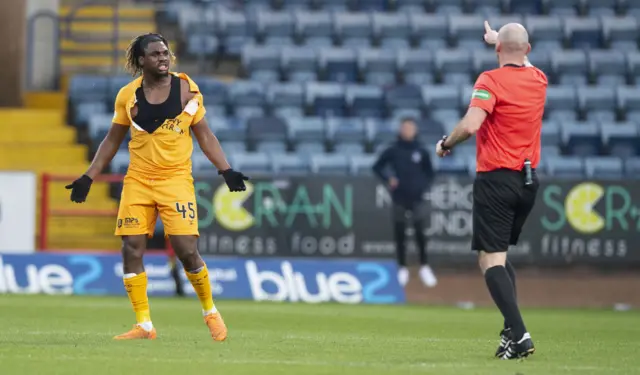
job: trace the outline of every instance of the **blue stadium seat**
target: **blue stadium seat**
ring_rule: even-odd
[[[243,47],[241,55],[243,69],[250,79],[264,83],[278,82],[280,77],[280,50],[271,46],[261,46],[247,45]]]
[[[497,15],[501,14],[502,4],[505,2],[501,0],[477,0],[469,4],[475,6],[473,13],[485,15],[483,16]],[[492,27],[497,30],[499,29],[491,23]]]
[[[372,155],[352,155],[350,158],[350,170],[351,174],[356,175],[363,175],[367,176],[372,175],[372,167],[376,160],[376,156]]]
[[[422,90],[416,85],[407,84],[405,85],[401,85],[385,90],[385,99],[386,105],[389,111],[392,112],[396,110],[407,109],[416,109],[420,110],[423,107],[424,99],[422,95]]]
[[[311,109],[311,114],[319,116],[344,116],[346,112],[344,88],[341,84],[333,83],[315,83],[311,82],[306,84],[306,91],[305,102],[307,107]]]
[[[552,70],[551,65],[550,54],[548,51],[534,47],[530,53],[529,53],[528,57],[531,63],[546,74],[550,82],[552,78]]]
[[[634,158],[630,158],[625,160],[624,165],[625,163],[625,170],[627,178],[628,178],[638,179],[638,176],[640,176],[640,160],[639,156]]]
[[[108,92],[107,99],[113,104],[117,95],[121,89],[123,87],[132,81],[131,76],[116,75],[118,76],[113,76],[109,77],[108,84]],[[93,95],[88,94],[86,100]]]
[[[446,18],[441,16],[422,13],[411,13],[409,16],[409,21],[411,28],[413,37],[417,45],[421,48],[429,50],[433,50],[446,47],[446,40],[448,37],[448,22]]]
[[[624,172],[624,168],[622,160],[616,157],[589,157],[585,159],[585,169],[587,178],[608,179],[614,179],[619,180],[623,178]]]
[[[434,67],[435,67],[432,54],[428,51],[416,49],[414,50],[402,50],[397,53],[396,70],[402,75],[403,81],[407,84],[421,85],[432,84],[434,80],[433,73]]]
[[[109,78],[104,76],[88,75],[77,74],[72,77],[69,84],[69,101],[74,104],[82,102],[108,101],[108,98],[115,99],[109,89]]]
[[[535,49],[537,43],[547,41],[562,42],[564,35],[561,19],[556,17],[541,16],[535,15],[530,15],[525,17],[524,21],[524,25],[527,29],[532,43]]]
[[[375,12],[372,17],[373,34],[378,44],[383,48],[391,47],[396,48],[407,48],[410,46],[411,28],[409,24],[408,16],[404,13],[391,13]]]
[[[616,108],[616,90],[612,87],[581,87],[577,90],[579,107],[582,113],[586,114],[587,121],[604,121],[611,122],[615,121],[616,116],[615,112]]]
[[[295,30],[299,39],[304,41],[305,44],[311,46],[330,46],[333,42],[333,27],[331,15],[329,12],[313,12],[299,11],[294,14]]]
[[[89,117],[87,126],[89,138],[94,142],[101,142],[104,138],[112,124],[113,118],[113,114],[94,114]]]
[[[480,36],[484,35],[484,20],[482,16],[478,15],[451,15],[449,18],[449,35],[457,42],[459,47],[473,47],[479,45],[481,46],[478,48],[484,48],[484,42]],[[470,41],[473,43],[468,43]]]
[[[260,142],[277,142],[284,143],[288,137],[288,128],[285,120],[276,117],[270,116],[268,117],[253,117],[247,120],[247,138],[249,142],[256,144]]]
[[[548,13],[555,16],[561,16],[565,17],[570,16],[574,16],[578,14],[578,10],[577,8],[581,0],[542,0],[543,7],[547,9]]]
[[[252,37],[248,25],[246,17],[244,13],[226,10],[220,12],[218,15],[218,20],[217,24],[219,28],[218,32],[222,39],[226,55],[237,56],[240,54],[242,48]]]
[[[571,86],[549,86],[547,89],[547,98],[545,106],[545,114],[550,118],[564,119],[574,117],[576,116],[576,111],[578,108],[578,102],[575,88]],[[552,115],[555,113],[564,115]]]
[[[246,138],[246,124],[244,121],[232,118],[225,118],[225,117],[207,114],[207,121],[212,131],[221,142],[231,141],[232,142],[244,142]]]
[[[640,148],[640,133],[638,127],[633,123],[601,123],[602,141],[604,146],[610,155],[622,158],[627,158],[637,155]]]
[[[465,1],[463,0],[432,0],[433,6],[436,13],[442,15],[454,15],[462,14],[464,9]]]
[[[512,13],[529,15],[533,15],[542,14],[542,5],[541,1],[523,0],[508,0],[504,2],[508,5],[505,5]]]
[[[450,157],[442,158],[436,158],[438,157],[431,158],[432,166],[433,164],[435,170],[439,171],[440,173],[454,175],[460,175],[465,176],[469,174],[469,168],[467,159],[462,157],[457,157],[452,154]]]
[[[287,152],[287,146],[284,142],[274,141],[259,141],[256,146],[256,152],[268,154],[272,155],[275,154],[283,154]]]
[[[350,85],[346,87],[345,94],[346,102],[351,116],[362,117],[383,117],[385,114],[385,105],[383,89],[378,86],[368,85]]]
[[[363,120],[355,118],[330,118],[326,120],[327,139],[334,144],[353,143],[364,144],[366,137],[366,128]]]
[[[551,54],[551,59],[552,69],[555,76],[560,78],[559,82],[562,84],[586,84],[587,80],[588,66],[585,53],[583,51],[575,50],[566,50],[564,51],[559,51]]]
[[[297,48],[293,47],[283,47],[280,64],[281,69],[287,80],[299,82],[317,81],[317,53],[313,48],[305,47],[301,47]]]
[[[319,51],[319,68],[325,80],[336,82],[356,82],[358,75],[358,70],[357,57],[354,50],[346,48],[326,48]]]
[[[280,0],[279,2],[281,7],[288,11],[305,10],[310,9],[312,8],[314,4],[314,0],[288,0],[284,1]]]
[[[517,23],[524,24],[524,19],[522,15],[518,14],[510,14],[502,15],[498,14],[496,15],[492,15],[487,17],[490,25],[495,30],[499,30],[503,26],[509,23]]]
[[[214,78],[208,77],[194,77],[194,80],[197,84],[201,93],[202,93],[205,99],[204,103],[208,111],[212,110],[218,114],[224,114],[224,111],[220,111],[226,106],[228,97],[228,89],[226,84]]]
[[[272,170],[272,159],[269,154],[261,153],[237,153],[230,156],[231,162],[235,169],[241,170],[249,175],[254,174],[260,175],[261,174],[269,174]]]
[[[348,159],[346,155],[336,154],[318,154],[311,157],[311,169],[314,173],[319,174],[332,174],[343,175],[349,173],[349,163]]]
[[[316,141],[305,141],[296,144],[296,152],[300,155],[311,155],[320,154],[324,153],[326,148],[324,143]]]
[[[560,144],[560,127],[557,121],[543,121],[543,124],[541,134],[541,143],[544,147],[545,145],[552,146],[556,146]]]
[[[622,86],[617,88],[617,108],[619,112],[625,113],[628,120],[635,114],[637,115],[640,114],[640,89],[635,87],[626,87]]]
[[[339,11],[343,11],[349,9],[353,9],[355,6],[355,0],[314,0],[317,8],[326,10]]]
[[[616,13],[616,8],[619,0],[586,0],[585,2],[588,9],[586,10],[590,16],[600,15],[598,16],[614,16]]]
[[[435,65],[436,69],[443,79],[443,83],[456,85],[463,84],[469,84],[471,80],[470,74],[473,72],[473,65],[470,52],[465,49],[457,49],[453,50],[440,50],[435,53]]]
[[[626,54],[627,66],[627,72],[628,76],[634,80],[636,84],[640,84],[640,52],[634,51]]]
[[[549,175],[554,176],[558,176],[566,178],[583,179],[585,174],[583,158],[574,156],[563,156],[553,157],[544,158]]]
[[[337,153],[349,156],[360,155],[365,154],[365,148],[363,144],[355,143],[339,143],[335,145],[334,151]]]
[[[289,121],[288,128],[288,137],[291,142],[297,144],[303,142],[324,142],[326,132],[325,127],[325,123],[323,119],[318,117],[303,117],[305,118],[296,119],[292,121]]]
[[[110,164],[112,173],[123,174],[127,172],[128,166],[130,162],[130,159],[128,150],[119,150],[116,154],[112,160]]]
[[[232,141],[229,141],[225,142],[221,142],[221,148],[224,150],[225,154],[243,153],[246,152],[246,143],[244,142]]]
[[[457,86],[449,85],[426,85],[422,87],[422,96],[424,99],[425,105],[430,111],[441,110],[453,110],[458,111],[460,108],[460,91]]]
[[[272,158],[273,164],[274,172],[289,175],[305,175],[310,172],[309,159],[307,155],[295,154],[282,154],[276,155],[274,154]]]
[[[383,86],[394,84],[396,81],[396,57],[387,50],[375,49],[360,49],[358,52],[358,66],[361,73],[364,77],[364,80],[367,84]]]
[[[473,65],[475,74],[479,74],[486,71],[499,68],[497,58],[495,51],[479,50],[473,51]]]
[[[304,114],[304,92],[302,84],[291,82],[292,83],[273,84],[268,87],[267,92],[267,102],[272,114],[286,118],[292,114],[297,116],[298,118]]]
[[[220,45],[219,41],[217,37],[213,35],[201,34],[192,34],[188,36],[186,42],[186,54],[191,57],[205,57],[209,58],[213,57],[217,54]]]
[[[429,139],[436,139],[436,143],[446,132],[444,128],[441,123],[432,119],[428,118],[429,119],[418,119],[417,122],[420,136]]]
[[[294,28],[293,18],[290,12],[259,11],[256,18],[257,34],[260,41],[266,44],[274,46],[280,46],[293,44]]]
[[[365,126],[366,128],[368,141],[375,145],[387,144],[397,139],[398,135],[398,123],[386,120],[374,119],[365,119]]]
[[[622,52],[614,50],[593,50],[588,52],[590,73],[592,74],[599,85],[616,86],[626,83],[626,62],[624,54]]]
[[[95,115],[106,114],[111,111],[109,111],[104,101],[97,101],[95,102],[80,102],[74,106],[74,116],[73,120],[75,126],[80,127],[85,127],[88,123],[90,118]],[[112,120],[113,114],[109,113],[108,117]]]
[[[553,145],[543,145],[541,148],[541,154],[543,157],[556,156],[560,156],[561,152],[560,147]]]
[[[400,12],[403,12],[408,14],[415,13],[424,13],[429,0],[397,0],[394,1],[396,9]]]
[[[600,27],[600,21],[596,18],[566,18],[564,21],[564,35],[567,40],[569,40],[573,48],[601,48],[602,44],[602,35]]]
[[[369,13],[360,12],[355,13],[334,13],[334,32],[343,46],[361,47],[365,47],[371,44],[372,29],[371,24],[371,19]]]
[[[216,30],[211,28],[216,25],[217,17],[216,8],[212,7],[203,8],[191,6],[182,6],[177,12],[177,23],[181,33],[184,35],[205,34]]]
[[[629,51],[628,47],[633,45],[635,50],[637,47],[638,23],[636,18],[632,17],[602,17],[601,21],[603,34],[603,40],[613,48],[622,51]]]
[[[561,130],[561,137],[564,147],[568,150],[569,154],[583,157],[590,156],[599,155],[601,148],[601,136],[599,126],[595,123],[563,123]]]
[[[234,106],[234,114],[239,118],[246,119],[250,117],[264,115],[264,111],[266,100],[265,89],[262,83],[251,81],[235,81],[229,85],[229,100]]]

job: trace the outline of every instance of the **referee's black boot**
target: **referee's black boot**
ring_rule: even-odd
[[[500,342],[499,346],[496,351],[495,356],[495,357],[500,358],[504,355],[511,344],[512,342],[512,333],[510,328],[504,328],[500,333]]]
[[[518,359],[522,359],[527,357],[535,352],[535,348],[533,342],[529,333],[525,333],[523,337],[518,341],[512,341],[504,355],[500,358],[504,360]]]

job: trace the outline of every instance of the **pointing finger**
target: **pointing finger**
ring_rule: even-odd
[[[492,31],[492,29],[487,20],[484,21],[485,32],[488,33]]]

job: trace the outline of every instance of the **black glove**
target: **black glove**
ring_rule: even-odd
[[[82,175],[81,177],[77,179],[72,183],[64,187],[71,190],[71,201],[78,203],[83,203],[86,199],[93,181],[91,178],[86,175]]]
[[[244,181],[248,181],[249,177],[246,176],[240,172],[234,170],[230,168],[224,171],[217,172],[222,175],[230,191],[233,192],[245,191],[246,187]]]

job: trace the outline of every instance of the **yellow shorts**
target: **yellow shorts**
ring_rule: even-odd
[[[191,176],[176,177],[164,180],[151,180],[127,175],[125,177],[118,214],[115,235],[120,236],[148,234],[149,238],[153,236],[158,213],[164,226],[165,235],[199,235],[197,210],[193,180]]]

